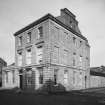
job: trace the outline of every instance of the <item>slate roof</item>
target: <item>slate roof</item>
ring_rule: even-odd
[[[103,76],[105,76],[105,66],[101,66],[99,67],[91,67],[90,70],[90,75]]]
[[[37,20],[25,27],[21,29],[14,34],[14,36],[18,36],[16,35],[20,34],[25,31],[35,26],[48,19],[50,19],[55,22],[57,23],[66,29],[70,31],[77,36],[83,39],[84,40],[88,41],[87,38],[86,38],[81,34],[77,32],[68,26],[66,25],[62,22],[52,15],[48,13],[48,14]]]

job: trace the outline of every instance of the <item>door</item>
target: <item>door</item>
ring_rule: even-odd
[[[87,87],[86,82],[87,84],[87,76],[85,76],[85,89]]]
[[[23,75],[19,75],[20,77],[20,89],[23,89]]]

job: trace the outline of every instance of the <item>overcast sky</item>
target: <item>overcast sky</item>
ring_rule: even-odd
[[[79,22],[79,26],[82,33],[89,41],[89,43],[91,47],[90,51],[91,57],[90,55],[91,60],[90,64],[92,65],[90,66],[96,66],[105,65],[105,46],[104,48],[105,42],[105,0],[0,0],[0,57],[1,57],[10,64],[14,62],[15,52],[15,42],[13,34],[14,33],[23,27],[36,20],[44,15],[48,13],[50,13],[55,16],[61,15],[60,14],[60,9],[63,8],[68,8],[71,12],[75,14],[77,19]]]

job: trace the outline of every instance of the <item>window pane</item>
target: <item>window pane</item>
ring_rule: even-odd
[[[64,83],[67,84],[68,84],[68,71],[66,69],[64,72]]]
[[[8,72],[5,72],[6,83],[8,83]]]
[[[31,64],[31,49],[27,49],[26,54],[26,64]]]
[[[18,66],[21,66],[22,64],[22,52],[18,52]]]
[[[37,47],[36,50],[36,63],[39,64],[42,62],[43,56],[43,47],[41,46],[39,47]]]
[[[59,61],[59,48],[55,46],[54,45],[53,57],[53,61],[54,63],[58,63]]]
[[[43,67],[39,68],[39,83],[42,84],[43,84],[43,68],[41,68]]]
[[[31,33],[30,31],[27,35],[27,41],[28,43],[31,42]]]
[[[18,45],[21,46],[22,44],[22,36],[18,37]]]
[[[32,71],[30,70],[28,71],[27,72],[27,85],[31,85],[32,83]]]
[[[12,79],[14,84],[15,82],[15,71],[12,71],[13,78]]]
[[[39,27],[38,30],[38,39],[42,37],[43,37],[43,27]]]
[[[80,86],[82,86],[82,72],[79,73],[78,84]]]

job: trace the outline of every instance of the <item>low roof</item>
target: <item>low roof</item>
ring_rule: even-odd
[[[102,66],[98,67],[91,67],[90,70],[90,74],[92,75],[101,76],[105,76],[105,66]]]
[[[7,64],[7,62],[1,58],[0,59],[0,63],[2,63],[5,67]]]
[[[3,68],[4,71],[9,71],[14,70],[18,67],[15,66],[15,63],[13,63],[9,65],[8,66]]]

